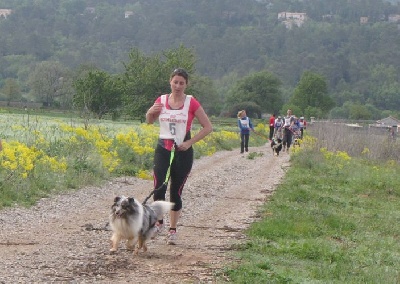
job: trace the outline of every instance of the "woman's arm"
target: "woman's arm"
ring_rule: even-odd
[[[154,103],[149,109],[146,113],[146,122],[149,124],[153,124],[156,119],[157,119],[161,112],[163,105],[162,103]]]
[[[195,111],[195,116],[199,122],[202,127],[200,131],[194,136],[190,139],[184,142],[180,145],[178,145],[178,150],[184,151],[190,148],[192,145],[201,140],[210,133],[212,132],[212,125],[207,115],[202,107],[201,106]]]

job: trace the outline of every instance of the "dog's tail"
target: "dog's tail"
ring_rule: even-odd
[[[164,219],[163,218],[164,214],[165,214],[171,210],[174,205],[175,204],[167,201],[154,201],[150,206],[154,211],[156,213],[158,220]]]

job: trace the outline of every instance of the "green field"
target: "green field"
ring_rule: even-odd
[[[361,149],[356,158],[349,156],[346,151],[356,152],[353,138],[344,127],[332,137],[306,138],[306,148],[291,155],[291,166],[284,179],[273,196],[260,210],[262,220],[253,224],[247,232],[250,241],[235,250],[235,255],[241,259],[240,264],[227,267],[222,273],[234,283],[393,283],[400,283],[400,228],[398,224],[400,220],[400,167],[395,155],[389,151],[398,151],[398,141],[391,141],[386,137],[376,137],[382,142],[380,150],[385,152],[371,154],[368,147],[377,149],[375,139],[362,139],[366,144],[357,145]],[[326,134],[331,131],[320,131],[316,127],[309,132]],[[323,142],[329,138],[330,144]],[[387,159],[381,157],[393,157]]]

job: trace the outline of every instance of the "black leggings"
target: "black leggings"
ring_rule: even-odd
[[[241,153],[243,153],[245,149],[247,153],[248,150],[249,136],[251,135],[247,134],[241,134]]]
[[[170,172],[170,202],[174,203],[173,211],[179,211],[182,207],[182,201],[181,197],[182,191],[188,176],[192,168],[194,156],[193,153],[193,149],[192,147],[185,151],[175,151],[174,158],[171,165]],[[155,151],[153,168],[154,176],[154,185],[156,190],[154,194],[154,201],[159,200],[165,200],[167,185],[162,186],[165,181],[166,176],[170,163],[170,158],[171,152],[167,150],[160,145],[158,145]]]
[[[293,135],[291,130],[288,128],[284,128],[283,143],[284,148],[285,146],[289,149],[292,143],[292,135]]]
[[[271,141],[274,136],[274,130],[275,130],[274,126],[270,126],[269,138]]]

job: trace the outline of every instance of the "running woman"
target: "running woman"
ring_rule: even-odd
[[[176,230],[178,221],[182,210],[182,191],[188,176],[192,168],[194,156],[192,145],[199,141],[212,132],[212,125],[208,117],[200,103],[194,97],[185,94],[185,90],[189,82],[189,77],[187,72],[183,68],[178,68],[173,71],[170,77],[170,83],[171,93],[162,95],[156,99],[154,103],[149,109],[146,114],[146,123],[153,124],[157,118],[160,126],[158,143],[155,150],[153,171],[154,187],[156,190],[154,194],[154,200],[165,200],[167,186],[162,186],[165,181],[167,173],[170,168],[170,201],[175,204],[170,213],[170,227],[167,239],[167,244],[176,244],[177,238]],[[194,118],[196,118],[202,127],[192,138],[191,131],[191,126]],[[160,230],[164,227],[163,220],[158,220],[157,226]],[[170,164],[170,158],[173,153],[173,159]]]

